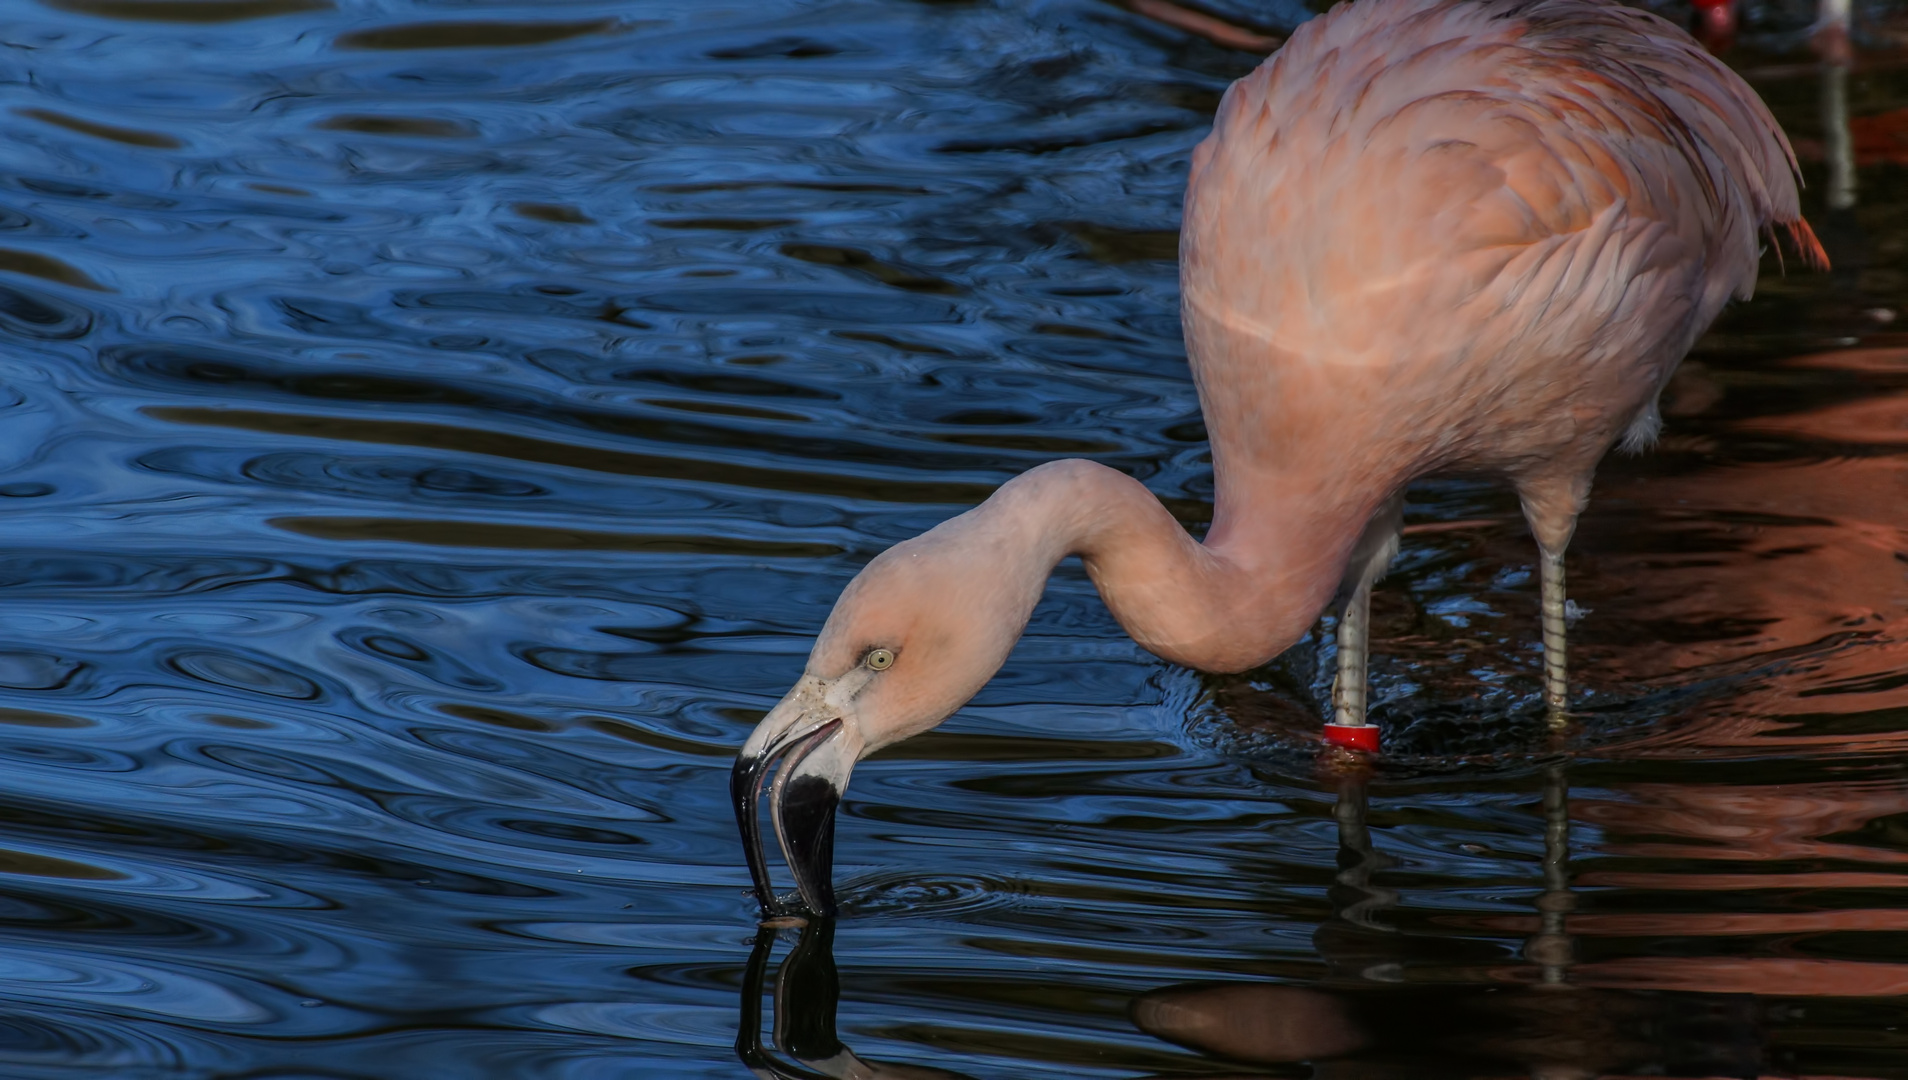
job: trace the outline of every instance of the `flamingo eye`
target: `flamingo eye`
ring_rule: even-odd
[[[884,670],[892,666],[895,660],[895,654],[891,650],[884,648],[877,648],[870,651],[864,658],[864,662],[868,668],[878,671]]]

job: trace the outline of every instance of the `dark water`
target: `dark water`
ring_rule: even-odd
[[[0,1073],[11,1077],[739,1077],[738,1018],[782,1024],[782,1050],[842,1075],[933,1077],[838,1055],[983,1077],[1908,1074],[1908,338],[1895,327],[1908,267],[1907,69],[1875,50],[1844,78],[1858,180],[1852,207],[1825,209],[1839,134],[1823,123],[1827,77],[1784,29],[1736,55],[1798,140],[1834,275],[1778,276],[1706,338],[1669,396],[1663,446],[1607,465],[1571,558],[1582,725],[1555,739],[1537,722],[1534,554],[1506,492],[1460,481],[1418,491],[1403,559],[1376,596],[1377,688],[1395,752],[1373,776],[1320,776],[1305,743],[1325,684],[1310,644],[1253,678],[1212,681],[1152,660],[1120,634],[1076,566],[1063,569],[1006,671],[954,722],[858,770],[839,836],[840,927],[759,939],[724,790],[732,749],[792,679],[835,594],[864,560],[1044,459],[1084,455],[1135,473],[1198,527],[1211,473],[1177,329],[1174,235],[1186,159],[1223,87],[1255,62],[1097,3],[339,3],[298,0],[16,0],[0,24],[0,344],[6,363],[0,610]],[[1304,17],[1291,0],[1251,9],[1263,29]]]

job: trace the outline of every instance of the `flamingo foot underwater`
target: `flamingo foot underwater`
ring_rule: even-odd
[[[934,727],[969,700],[1003,664],[1059,560],[1077,554],[1113,615],[1140,645],[1167,661],[1220,673],[1262,665],[1304,636],[1328,606],[1338,609],[1338,675],[1329,730],[1341,744],[1376,749],[1366,690],[1370,588],[1397,550],[1404,488],[1417,477],[1452,472],[1501,476],[1516,489],[1539,550],[1545,702],[1559,716],[1568,708],[1564,557],[1598,462],[1615,444],[1641,450],[1659,430],[1656,399],[1680,359],[1730,299],[1751,295],[1763,238],[1775,233],[1814,266],[1827,261],[1800,212],[1789,142],[1755,92],[1678,27],[1646,12],[1596,0],[1359,0],[1301,26],[1279,52],[1230,88],[1192,162],[1181,235],[1182,320],[1190,365],[1210,434],[1215,484],[1213,524],[1197,542],[1136,479],[1082,459],[1046,463],[1006,483],[981,505],[879,555],[844,589],[794,686],[751,733],[734,766],[731,792],[763,911],[778,914],[758,814],[765,780],[780,761],[769,796],[776,834],[808,912],[834,915],[831,869],[835,812],[855,763],[869,753]]]

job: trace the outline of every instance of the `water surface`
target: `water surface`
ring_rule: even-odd
[[[52,0],[14,5],[0,34],[0,353],[5,359],[0,510],[0,1072],[19,1077],[740,1076],[738,1021],[782,1022],[785,1052],[889,1061],[976,1077],[1627,1075],[1908,1077],[1908,337],[1897,328],[1908,256],[1907,69],[1872,51],[1843,79],[1856,201],[1831,210],[1824,74],[1780,25],[1735,55],[1796,137],[1835,274],[1783,276],[1771,259],[1758,298],[1731,310],[1671,387],[1662,446],[1606,465],[1571,556],[1581,724],[1559,739],[1538,718],[1534,552],[1507,491],[1460,479],[1415,491],[1404,557],[1376,595],[1376,692],[1394,752],[1372,776],[1320,776],[1310,746],[1329,659],[1310,641],[1262,673],[1212,680],[1158,662],[1120,634],[1077,566],[1064,566],[1005,671],[949,725],[862,766],[843,810],[837,878],[847,916],[831,933],[758,935],[725,792],[732,750],[792,680],[837,591],[872,554],[955,513],[1039,461],[1082,455],[1136,474],[1196,530],[1209,516],[1210,464],[1178,333],[1174,238],[1187,159],[1225,85],[1255,62],[1100,3],[336,3],[327,0]],[[1290,27],[1305,10],[1277,2],[1250,9],[1260,29]]]

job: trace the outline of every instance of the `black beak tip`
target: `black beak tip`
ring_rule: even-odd
[[[836,812],[843,794],[832,783],[818,776],[800,776],[787,785],[776,810],[784,849],[803,901],[812,914],[832,920],[838,913],[832,883],[832,860]]]
[[[761,788],[770,760],[738,756],[731,773],[730,794],[756,897],[765,917],[779,914],[768,869],[759,816],[759,803]]]
[[[785,898],[776,896],[770,876],[759,812],[762,791],[773,756],[762,758],[738,757],[731,771],[730,793],[756,896],[763,919],[808,915],[832,920],[838,912],[831,881],[835,816],[842,792],[827,780],[817,776],[798,776],[777,790],[779,797],[773,811],[782,849],[795,877],[798,893]]]

